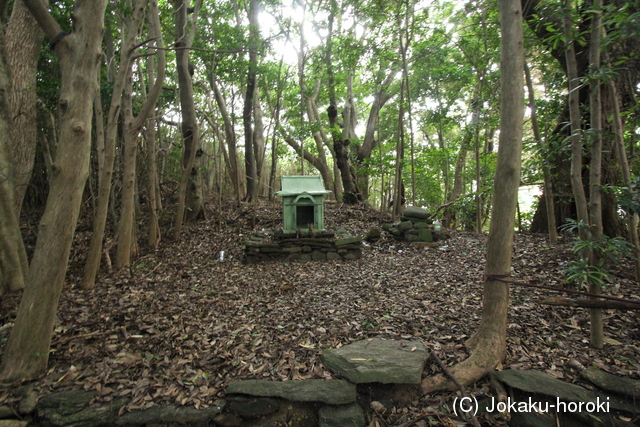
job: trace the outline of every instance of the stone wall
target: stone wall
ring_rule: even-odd
[[[312,236],[308,234],[298,236],[288,236],[280,233],[256,232],[245,242],[245,262],[252,263],[274,260],[310,261],[323,260],[352,260],[359,259],[362,255],[362,238],[353,236],[343,229],[338,229],[335,233],[327,232]]]

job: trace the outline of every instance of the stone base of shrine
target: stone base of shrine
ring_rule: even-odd
[[[350,235],[346,230],[339,228],[334,231],[327,231],[314,233],[302,232],[294,234],[283,234],[281,229],[271,232],[255,232],[245,243],[245,262],[254,263],[266,261],[315,261],[356,260],[362,256],[362,238]]]

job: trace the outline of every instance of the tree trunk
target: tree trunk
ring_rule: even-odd
[[[578,220],[583,222],[588,227],[589,221],[588,210],[586,196],[582,179],[582,166],[583,162],[582,153],[583,146],[582,141],[581,118],[579,99],[579,78],[577,68],[575,45],[573,31],[573,23],[568,5],[564,13],[564,28],[567,47],[565,54],[567,66],[568,88],[569,92],[568,96],[571,130],[571,174],[570,174],[572,190],[575,202]],[[580,226],[579,231],[581,240],[588,240],[588,229]],[[565,0],[565,6],[569,1]]]
[[[19,227],[19,223],[14,200],[14,189],[10,181],[12,174],[10,149],[12,130],[12,117],[8,99],[10,82],[5,50],[4,34],[0,28],[0,295],[22,289],[28,272],[27,258]],[[4,9],[0,9],[0,20],[5,21]]]
[[[631,199],[631,187],[632,183],[630,169],[624,144],[624,131],[621,118],[617,91],[615,82],[609,81],[609,89],[611,94],[611,98],[613,114],[613,125],[615,137],[614,145],[616,156],[621,167],[623,178],[623,182],[627,188],[627,197]],[[638,214],[627,209],[627,226],[630,238],[630,243],[634,246],[635,256],[634,262],[635,270],[635,280],[640,283],[640,243],[638,235]]]
[[[16,0],[13,5],[10,21],[6,29],[5,39],[6,47],[6,63],[11,76],[9,89],[7,93],[13,129],[20,129],[12,134],[13,140],[10,148],[12,152],[14,199],[16,216],[19,218],[24,196],[31,177],[35,157],[37,134],[36,76],[38,59],[41,49],[44,34],[22,0]],[[42,1],[47,6],[49,1]]]
[[[523,69],[524,60],[523,45],[522,16],[519,0],[499,0],[501,36],[501,112],[498,157],[494,185],[494,200],[487,249],[487,260],[481,324],[478,331],[468,343],[474,348],[471,357],[450,369],[461,384],[466,385],[478,380],[491,371],[502,361],[506,347],[509,292],[508,285],[495,279],[496,276],[509,276],[512,255],[514,228],[514,218],[520,181],[523,119],[524,110]],[[454,384],[441,375],[422,380],[422,391],[428,393],[445,388],[454,389]]]
[[[240,185],[238,180],[239,174],[237,156],[236,137],[232,121],[229,115],[224,98],[219,88],[212,70],[209,74],[209,82],[214,94],[215,100],[223,120],[225,139],[228,145],[229,173],[236,197],[238,201],[242,198]]]
[[[402,207],[404,204],[404,185],[403,181],[404,151],[404,88],[405,82],[403,78],[401,84],[399,104],[398,122],[398,126],[396,146],[395,172],[394,177],[393,197],[392,216],[394,222],[401,213]]]
[[[51,338],[58,302],[67,268],[70,251],[88,171],[91,139],[92,117],[92,105],[97,87],[106,0],[77,0],[74,12],[74,31],[69,35],[61,37],[54,45],[54,50],[59,59],[61,84],[58,110],[60,114],[60,140],[53,168],[54,172],[44,213],[40,222],[38,237],[25,289],[11,335],[5,348],[3,363],[0,369],[0,381],[4,383],[32,379],[46,372]],[[62,30],[39,0],[24,0],[49,39],[61,36]]]
[[[600,78],[596,75],[591,77],[589,101],[590,109],[590,125],[591,155],[589,184],[590,194],[589,200],[590,228],[592,238],[597,241],[601,240],[603,236],[601,172],[602,174],[602,116],[600,88],[601,82]],[[600,54],[602,15],[602,0],[593,0],[592,10],[595,12],[592,17],[591,36],[589,53],[590,65],[590,71],[595,74],[600,73]],[[602,349],[604,344],[603,319],[602,309],[592,308],[590,312],[590,344],[593,348]],[[598,283],[589,283],[589,293],[598,294],[603,291]],[[595,265],[599,265],[603,255],[596,251],[592,255],[591,262]]]
[[[133,10],[133,14],[125,21],[120,61],[113,87],[112,97],[107,117],[107,122],[105,129],[104,141],[102,145],[103,153],[98,153],[99,157],[103,157],[103,164],[99,171],[98,194],[98,202],[93,221],[93,233],[85,264],[83,280],[80,287],[84,289],[92,289],[95,285],[95,279],[99,269],[105,230],[112,190],[112,182],[116,151],[116,142],[118,131],[118,122],[120,118],[122,95],[127,77],[131,73],[133,50],[140,25],[144,16],[143,12],[146,5],[146,0],[142,0]]]
[[[249,11],[250,30],[249,53],[249,59],[247,77],[247,83],[245,95],[245,102],[243,112],[243,123],[245,135],[245,158],[246,180],[247,193],[246,200],[251,203],[257,199],[257,169],[255,152],[254,147],[254,130],[252,124],[252,120],[254,109],[254,94],[256,89],[257,77],[257,55],[259,31],[259,24],[258,20],[259,6],[257,0],[250,0]]]
[[[187,28],[188,20],[187,16],[188,0],[177,0],[175,5],[176,13],[176,56],[179,92],[182,117],[181,130],[183,142],[183,150],[182,161],[183,173],[179,191],[179,198],[176,222],[174,226],[173,234],[174,240],[179,238],[187,204],[187,197],[191,202],[189,206],[189,216],[192,220],[198,217],[202,209],[202,201],[197,184],[198,172],[194,168],[196,155],[199,145],[199,128],[196,116],[192,77],[189,71],[189,49],[192,44],[193,31],[187,35]],[[197,1],[195,8],[196,12],[200,9],[201,1]],[[198,16],[194,11],[193,16]],[[196,180],[192,181],[193,176]]]
[[[278,81],[276,95],[276,100],[274,118],[274,122],[272,134],[271,155],[271,167],[269,179],[269,190],[268,199],[272,202],[276,188],[276,180],[278,160],[278,147],[277,130],[280,125],[280,104],[283,88],[282,66],[284,57],[280,59],[278,70]]]
[[[557,227],[555,219],[553,190],[550,171],[548,165],[543,165],[544,181],[544,194],[546,205],[547,220],[549,239],[551,243],[556,243],[558,239]],[[542,147],[544,144],[541,137],[537,117],[537,111],[534,90],[529,68],[525,60],[524,66],[527,89],[528,89],[529,106],[531,113],[531,124],[537,146]]]

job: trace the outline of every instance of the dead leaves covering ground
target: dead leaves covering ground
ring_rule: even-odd
[[[363,259],[347,262],[273,263],[250,265],[242,264],[242,242],[253,230],[276,227],[280,222],[280,205],[265,205],[224,212],[224,231],[217,231],[216,214],[212,220],[187,227],[181,242],[162,245],[160,252],[139,257],[129,270],[100,276],[95,292],[77,290],[88,233],[78,234],[72,266],[61,301],[53,339],[49,373],[36,384],[42,394],[78,388],[97,391],[101,402],[125,396],[131,399],[126,411],[174,404],[206,407],[224,395],[224,388],[231,380],[255,378],[278,380],[333,377],[318,360],[322,350],[375,336],[397,339],[419,338],[449,366],[468,357],[462,343],[473,334],[479,324],[486,235],[457,233],[440,247],[420,250],[387,238],[363,248]],[[593,364],[617,374],[640,378],[638,312],[605,311],[607,344],[602,352],[588,349],[588,311],[544,306],[535,303],[544,291],[512,287],[508,347],[504,368],[539,369],[559,378],[580,382],[576,369]],[[512,277],[537,284],[564,285],[563,270],[571,256],[567,245],[549,245],[544,236],[524,234],[517,236]],[[382,424],[397,425],[427,413],[448,413],[453,400],[451,393],[421,397],[411,408],[398,408],[380,417]],[[343,225],[353,234],[363,234],[372,226],[378,226],[379,213],[367,208],[350,209],[340,205],[327,205],[327,226]],[[613,295],[640,300],[629,264],[618,267]],[[9,336],[20,295],[3,296],[0,335],[3,342]],[[475,385],[475,394],[493,393],[487,382]],[[0,404],[13,401],[9,391],[0,397]],[[428,366],[425,375],[438,371],[436,366]],[[220,251],[225,251],[225,260],[219,261]]]

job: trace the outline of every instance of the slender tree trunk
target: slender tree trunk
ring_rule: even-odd
[[[572,189],[575,201],[578,221],[582,221],[585,225],[589,225],[589,220],[587,202],[582,177],[582,162],[583,164],[582,152],[583,146],[582,141],[581,116],[579,102],[579,85],[573,28],[573,23],[567,0],[565,0],[564,27],[567,44],[566,52],[567,72],[569,91],[569,102],[571,133],[571,174],[570,174]],[[585,227],[580,227],[579,231],[581,240],[588,240],[588,229]]]
[[[472,355],[461,363],[453,367],[451,371],[461,384],[466,385],[478,380],[491,371],[502,361],[506,348],[509,289],[508,285],[496,279],[501,276],[509,276],[512,255],[514,228],[514,218],[520,181],[523,119],[524,113],[523,69],[524,59],[522,21],[522,14],[519,0],[499,0],[501,36],[501,112],[498,157],[494,185],[494,200],[487,249],[487,260],[481,324],[478,331],[468,343],[473,349]],[[427,393],[446,388],[452,389],[456,386],[442,375],[422,380],[422,391]]]
[[[259,11],[258,0],[250,0],[249,10],[250,32],[249,62],[247,76],[247,83],[245,95],[245,103],[243,113],[243,121],[245,136],[245,167],[246,171],[247,201],[254,202],[257,198],[257,167],[254,146],[254,130],[252,124],[252,118],[254,110],[254,96],[256,88],[257,78],[257,55],[259,31],[258,15]]]
[[[393,199],[392,217],[394,221],[401,213],[404,196],[404,185],[402,177],[404,162],[404,87],[405,83],[404,78],[401,83],[398,119],[398,127],[396,147],[396,158],[394,182]]]
[[[281,57],[278,69],[278,81],[276,95],[276,100],[274,118],[274,122],[272,134],[271,155],[271,167],[269,179],[269,191],[268,200],[273,200],[276,189],[276,180],[278,160],[278,147],[277,130],[280,125],[280,103],[282,95],[283,85],[282,67],[284,57]]]
[[[590,195],[589,199],[590,227],[592,238],[599,242],[603,235],[601,174],[602,170],[602,124],[601,79],[595,75],[591,77],[589,101],[590,111],[591,158],[589,183]],[[600,54],[602,15],[602,0],[593,0],[592,10],[595,12],[592,18],[590,47],[589,56],[591,73],[597,74],[600,70]],[[602,309],[592,308],[590,312],[590,343],[593,348],[602,349],[604,344],[603,319]],[[597,283],[590,283],[588,288],[590,293],[598,294],[603,291]],[[598,266],[603,255],[597,251],[592,254],[592,263]]]
[[[192,78],[189,71],[189,49],[192,43],[193,31],[187,35],[187,9],[189,5],[188,0],[177,0],[175,5],[176,11],[176,57],[182,119],[181,129],[183,142],[183,152],[182,161],[183,173],[180,186],[177,216],[173,232],[174,240],[179,238],[187,204],[187,193],[190,187],[189,183],[193,175],[197,149],[199,145],[199,128],[196,116]],[[190,209],[189,216],[197,218],[202,208],[201,201],[198,197],[197,178],[199,173],[195,170],[196,187],[191,186],[195,193],[192,198],[192,203],[189,204]],[[199,11],[201,0],[196,4],[195,9]]]
[[[253,145],[256,162],[256,180],[258,187],[256,190],[258,195],[260,195],[260,184],[264,169],[264,161],[266,152],[263,117],[258,88],[257,87],[254,96],[254,114],[253,112],[254,120]]]
[[[14,189],[10,181],[12,174],[10,149],[12,130],[11,110],[9,106],[8,97],[10,83],[9,72],[6,59],[4,33],[0,23],[0,295],[22,289],[28,272],[27,258],[20,230],[14,199]],[[4,22],[4,5],[0,1],[0,22]]]
[[[549,239],[551,243],[556,243],[558,239],[557,228],[555,218],[554,199],[551,175],[548,165],[543,165],[544,183],[544,194],[546,205]],[[538,146],[542,147],[544,143],[541,137],[537,117],[537,110],[535,101],[535,97],[533,85],[529,68],[525,60],[524,66],[529,102],[529,106],[531,113],[531,124],[535,139]]]
[[[137,177],[136,172],[136,162],[138,139],[141,129],[152,111],[160,94],[165,72],[165,58],[161,33],[160,29],[159,12],[156,0],[149,0],[149,11],[148,15],[150,35],[155,39],[158,47],[157,56],[157,78],[150,89],[147,98],[143,100],[143,104],[137,116],[133,117],[132,102],[133,76],[131,72],[127,78],[127,85],[123,94],[124,135],[123,186],[121,194],[121,216],[118,226],[118,246],[116,254],[116,267],[120,268],[129,265],[131,256],[137,254],[137,244],[135,224],[135,201]],[[149,81],[150,87],[153,82]],[[140,81],[143,86],[144,81]]]
[[[75,2],[74,19],[74,30],[70,35],[64,36],[55,43],[54,50],[59,59],[61,84],[58,110],[60,114],[60,140],[56,155],[47,203],[40,223],[37,241],[25,289],[11,335],[5,348],[3,363],[0,369],[0,381],[6,383],[34,378],[46,372],[51,338],[60,294],[67,268],[70,251],[88,171],[91,140],[92,118],[92,106],[97,87],[106,0],[79,0]],[[39,0],[24,0],[49,39],[59,37],[62,31],[54,19]]]
[[[16,0],[13,4],[11,17],[5,33],[6,53],[6,63],[11,74],[10,86],[7,92],[11,118],[13,122],[13,129],[20,129],[12,134],[13,140],[10,148],[12,152],[14,199],[16,216],[19,218],[24,196],[31,177],[35,157],[37,134],[36,72],[44,34],[22,0]],[[42,1],[47,6],[49,1]]]
[[[623,177],[623,181],[627,188],[627,197],[632,198],[630,189],[632,184],[631,174],[624,143],[624,130],[621,118],[618,94],[615,83],[612,79],[609,83],[609,88],[611,95],[613,111],[613,126],[615,134],[615,139],[614,144],[616,156],[621,167]],[[640,243],[638,235],[638,214],[628,210],[627,213],[627,226],[631,243],[634,247],[635,255],[634,263],[635,267],[635,280],[640,283]]]
[[[229,160],[229,173],[236,197],[238,201],[242,198],[240,186],[238,180],[239,174],[237,156],[236,137],[232,121],[229,115],[224,98],[215,79],[213,72],[211,72],[209,76],[210,84],[214,94],[215,100],[223,120],[225,137],[228,146]]]
[[[126,83],[127,75],[131,73],[133,50],[139,28],[143,19],[147,0],[141,0],[133,10],[133,14],[125,21],[120,61],[114,82],[111,102],[107,116],[107,122],[104,133],[104,142],[98,150],[104,152],[97,154],[104,159],[102,166],[99,171],[98,190],[98,199],[97,206],[93,221],[93,233],[85,264],[83,280],[80,287],[84,289],[92,289],[95,285],[95,279],[99,269],[107,218],[109,211],[109,204],[112,193],[112,182],[116,151],[116,142],[118,131],[118,122],[120,118],[122,94]],[[97,102],[101,102],[98,96]]]

